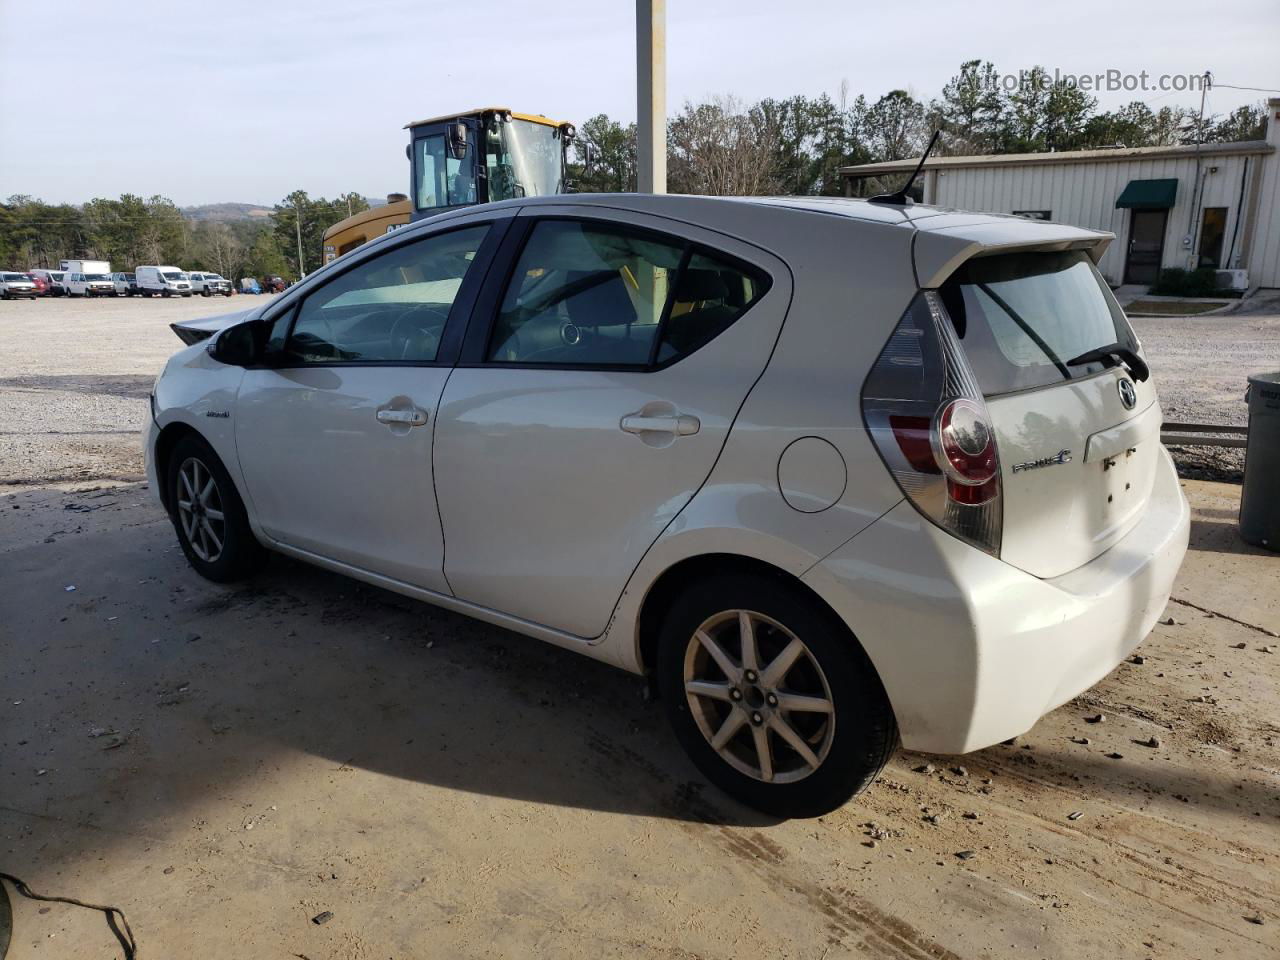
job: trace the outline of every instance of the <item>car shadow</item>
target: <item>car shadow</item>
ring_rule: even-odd
[[[1203,552],[1275,557],[1275,552],[1248,543],[1242,539],[1236,517],[1233,513],[1230,518],[1216,521],[1192,518],[1189,549]]]
[[[103,791],[141,823],[165,817],[209,789],[212,776],[230,782],[295,751],[325,758],[337,770],[359,769],[452,790],[607,812],[718,824],[759,825],[778,822],[737,804],[702,781],[671,733],[660,705],[645,703],[639,679],[580,655],[277,556],[250,584],[226,588],[203,581],[182,562],[165,519],[143,525],[140,537],[118,529],[12,554],[16,596],[62,592],[63,581],[79,589],[41,617],[39,605],[0,602],[0,614],[17,628],[3,650],[7,663],[20,663],[27,714],[36,722],[26,736],[0,738],[0,767],[60,769],[69,797]],[[125,738],[124,746],[108,751],[84,733],[98,727]],[[62,733],[42,732],[54,716]],[[133,764],[131,776],[121,777],[119,765]],[[40,719],[41,702],[52,712]]]

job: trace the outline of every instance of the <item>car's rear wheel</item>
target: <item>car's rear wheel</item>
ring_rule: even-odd
[[[765,575],[721,576],[698,584],[678,598],[669,611],[660,634],[658,681],[675,732],[700,772],[724,791],[749,806],[778,816],[815,817],[839,807],[872,783],[898,745],[897,726],[885,692],[868,658],[843,624],[799,588]]]
[[[187,436],[178,441],[170,455],[167,472],[167,485],[171,517],[184,554],[199,574],[215,582],[227,582],[245,578],[260,569],[266,558],[266,551],[252,534],[244,505],[226,469],[207,442],[196,436]]]

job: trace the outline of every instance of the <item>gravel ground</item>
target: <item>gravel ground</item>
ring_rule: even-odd
[[[1134,318],[1130,321],[1141,340],[1158,385],[1165,420],[1176,422],[1246,425],[1249,417],[1244,396],[1248,375],[1280,369],[1280,314],[1256,314],[1243,312],[1216,317]],[[1244,450],[1237,448],[1186,447],[1170,445],[1169,449],[1183,477],[1240,482],[1243,473]]]
[[[141,479],[143,469],[140,436],[147,419],[147,396],[166,359],[182,346],[167,324],[247,308],[262,302],[262,297],[236,295],[228,299],[83,299],[47,298],[34,301],[0,301],[0,487],[78,480]]]
[[[170,322],[244,309],[262,301],[238,295],[228,300],[51,299],[0,303],[0,487],[67,481],[142,478],[142,460],[138,436],[147,419],[147,395],[166,358],[182,345],[167,327]],[[1243,394],[1248,373],[1280,368],[1280,308],[1271,314],[1240,314],[1208,318],[1135,318],[1132,322],[1142,340],[1156,376],[1167,419],[1243,425],[1248,420]],[[1243,460],[1242,451],[1173,448],[1184,475],[1209,479],[1238,479]]]

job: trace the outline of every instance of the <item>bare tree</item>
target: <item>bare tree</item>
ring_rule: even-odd
[[[202,225],[199,229],[196,237],[201,258],[212,266],[222,277],[233,278],[239,274],[247,259],[247,250],[245,245],[231,230],[225,223],[213,221]]]
[[[776,120],[757,106],[746,109],[734,97],[720,97],[703,104],[686,103],[682,111],[669,125],[669,165],[672,192],[718,195],[761,195],[779,192],[780,186],[774,164],[779,134]]]

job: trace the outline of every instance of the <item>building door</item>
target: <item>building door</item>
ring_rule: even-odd
[[[1168,211],[1164,209],[1132,209],[1131,221],[1124,277],[1124,283],[1150,285],[1156,282],[1162,261],[1164,240]]]
[[[1199,247],[1198,266],[1220,268],[1226,266],[1222,261],[1222,257],[1228,209],[1223,207],[1205,207],[1203,211]]]

